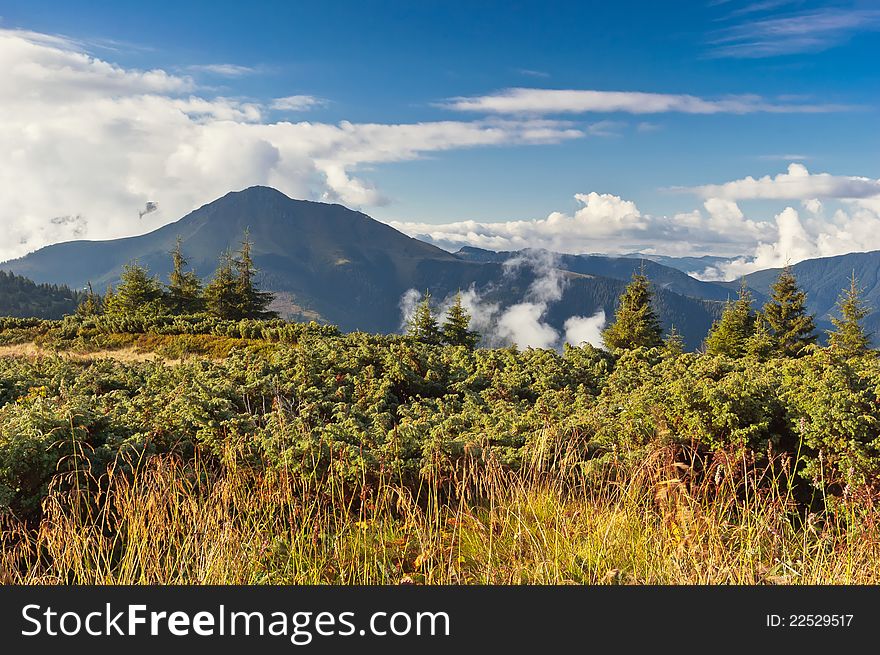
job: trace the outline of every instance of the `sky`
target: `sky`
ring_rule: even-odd
[[[695,273],[707,279],[729,279],[746,272],[807,258],[880,248],[880,68],[880,0],[706,0],[655,2],[249,2],[56,2],[5,0],[0,6],[0,189],[0,262],[57,241],[127,237],[153,230],[226,193],[262,183],[294,197],[341,203],[452,251],[466,245],[502,250],[544,248],[569,253],[723,255],[733,260]]]

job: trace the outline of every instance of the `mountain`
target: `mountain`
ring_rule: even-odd
[[[801,288],[807,292],[807,308],[816,315],[817,326],[822,330],[831,329],[830,317],[836,314],[835,305],[842,289],[849,288],[851,275],[855,274],[859,285],[863,288],[863,298],[874,311],[865,319],[865,325],[868,330],[875,333],[875,344],[880,333],[880,251],[872,251],[806,260],[792,266],[793,271]],[[747,285],[758,293],[766,295],[782,269],[775,268],[759,271],[745,276]]]
[[[35,317],[49,319],[57,319],[66,314],[73,313],[78,305],[85,297],[82,293],[72,291],[69,287],[50,284],[37,284],[24,277],[0,271],[0,316],[27,317]]]
[[[504,266],[513,253],[451,253],[407,236],[362,213],[338,205],[292,199],[269,187],[254,187],[230,193],[153,232],[141,236],[105,241],[76,241],[49,246],[0,267],[40,282],[62,283],[81,289],[90,281],[98,292],[118,281],[124,263],[136,260],[164,280],[170,270],[170,252],[179,236],[191,267],[205,279],[212,275],[220,252],[238,247],[245,231],[249,230],[262,287],[277,294],[275,308],[290,318],[331,322],[346,330],[393,332],[401,327],[401,298],[408,289],[429,290],[437,300],[473,287],[483,301],[504,308],[531,298],[528,290],[540,277],[549,274],[544,265]],[[561,300],[548,303],[545,320],[559,331],[569,316],[589,316],[602,309],[610,319],[617,299],[640,261],[609,258],[583,258],[564,256],[555,267],[563,269]],[[730,290],[690,278],[679,271],[648,261],[648,272],[658,283],[657,303],[664,326],[676,325],[689,347],[697,347],[706,333]],[[527,260],[538,253],[516,253]]]
[[[689,275],[694,274],[700,274],[708,268],[716,267],[721,264],[727,264],[735,260],[735,257],[726,257],[707,255],[701,256],[677,257],[655,254],[628,254],[622,256],[624,257],[649,259],[665,266],[672,267]]]
[[[555,265],[564,270],[589,275],[597,275],[614,279],[629,281],[633,273],[644,267],[645,274],[657,287],[695,298],[707,300],[725,301],[733,295],[729,288],[714,283],[699,281],[674,267],[667,266],[641,256],[625,257],[614,257],[598,255],[568,255],[541,250],[513,252],[498,252],[467,246],[454,253],[461,258],[470,261],[501,263],[524,253],[533,253],[537,256],[551,258]]]

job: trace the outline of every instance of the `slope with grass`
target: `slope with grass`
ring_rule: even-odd
[[[274,322],[212,322],[177,319],[140,334],[108,332],[94,321],[6,322],[0,334],[6,343],[39,343],[40,350],[0,357],[0,574],[4,582],[201,583],[877,583],[878,536],[880,362],[874,353],[846,360],[821,347],[800,358],[729,358],[651,348],[612,355],[588,346],[555,351],[432,346],[403,337],[333,332],[322,326],[287,326]],[[133,346],[178,358],[172,367],[157,358],[68,357],[63,353]]]

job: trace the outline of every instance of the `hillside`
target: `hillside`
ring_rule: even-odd
[[[77,306],[82,299],[82,293],[73,291],[69,287],[50,284],[37,284],[27,278],[19,276],[0,270],[0,316],[27,317],[35,317],[49,319],[55,319],[74,312]]]
[[[865,320],[866,328],[875,334],[880,332],[880,268],[880,250],[807,260],[796,264],[792,268],[800,285],[807,293],[807,303],[809,310],[815,314],[820,329],[831,329],[830,317],[835,314],[835,305],[842,289],[849,288],[851,275],[854,273],[863,291],[864,298],[873,311]],[[779,274],[780,268],[759,271],[746,276],[747,285],[758,293],[767,294],[770,287]]]
[[[78,241],[52,245],[1,266],[39,282],[63,283],[79,288],[91,281],[97,291],[117,282],[124,264],[135,259],[164,280],[171,267],[169,253],[179,235],[189,263],[202,278],[211,277],[220,252],[237,248],[246,229],[250,231],[261,286],[277,294],[276,308],[286,317],[334,323],[346,331],[393,332],[401,328],[401,298],[408,289],[428,290],[439,300],[472,286],[482,298],[503,308],[524,301],[542,267],[522,266],[514,274],[502,264],[512,253],[487,253],[484,259],[453,254],[407,236],[366,215],[337,205],[291,199],[270,187],[253,187],[226,195],[173,223],[145,235],[108,241]],[[559,331],[568,317],[591,315],[601,308],[610,317],[619,294],[640,262],[634,260],[564,258],[561,268],[568,269],[561,299],[548,304],[547,322]],[[681,272],[649,262],[649,273],[659,285],[658,306],[664,326],[676,325],[691,349],[699,345],[719,308],[710,301],[726,299],[728,289],[691,279]]]
[[[694,279],[676,268],[658,263],[650,259],[636,256],[622,257],[615,257],[596,255],[572,255],[534,251],[537,253],[551,256],[559,268],[576,273],[601,276],[619,280],[629,281],[632,274],[643,266],[646,274],[657,287],[680,294],[705,300],[726,301],[731,295],[730,290],[720,285]],[[492,262],[503,262],[522,253],[515,252],[497,252],[471,247],[465,247],[456,252],[457,256],[469,261]]]

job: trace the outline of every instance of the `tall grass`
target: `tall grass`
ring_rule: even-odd
[[[98,481],[76,471],[56,479],[44,504],[40,524],[28,527],[9,516],[0,517],[0,578],[5,583],[148,584],[630,584],[804,584],[880,582],[880,515],[869,496],[849,494],[829,510],[811,513],[795,503],[784,467],[778,463],[759,471],[741,457],[716,457],[710,462],[686,461],[668,448],[659,448],[636,468],[597,478],[579,462],[562,459],[550,468],[533,464],[516,473],[488,463],[457,471],[454,482],[427,475],[420,490],[365,478],[353,486],[333,478],[316,480],[271,469],[246,466],[232,455],[221,468],[209,467],[197,458],[188,462],[158,456],[143,462],[120,462]]]

